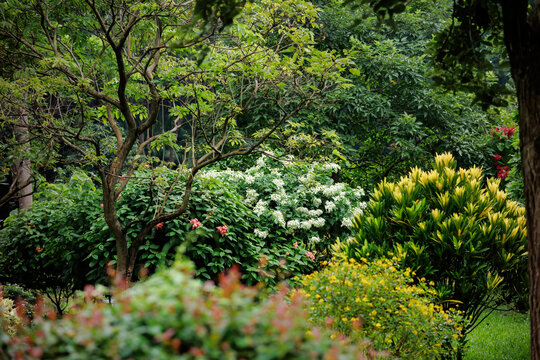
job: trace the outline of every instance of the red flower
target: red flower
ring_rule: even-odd
[[[191,226],[192,224],[192,229],[194,229],[203,224],[196,218],[190,221]]]
[[[164,225],[164,224],[165,223],[161,222],[155,225],[155,229],[159,229],[158,230],[162,228]]]
[[[492,160],[496,162],[501,160],[502,158],[502,156],[497,154],[495,155],[489,156],[493,159]]]
[[[504,135],[506,135],[508,138],[509,139],[512,137],[515,131],[515,127],[507,127],[503,126],[501,129]]]
[[[219,226],[216,228],[223,238],[224,236],[225,238],[228,229],[229,228],[225,225],[221,226]]]
[[[503,179],[507,177],[509,172],[509,167],[507,166],[498,166],[499,171],[497,175],[497,178],[501,178]]]

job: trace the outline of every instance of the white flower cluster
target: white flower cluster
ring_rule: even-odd
[[[264,239],[265,238],[268,236],[268,232],[263,230],[258,229],[254,229],[254,234],[260,238]]]
[[[297,220],[289,220],[287,223],[287,228],[292,230],[297,229],[300,227],[300,222]]]
[[[352,188],[342,183],[335,183],[329,176],[328,171],[335,172],[340,170],[339,165],[332,163],[323,164],[319,163],[287,162],[285,172],[281,166],[273,166],[276,163],[261,156],[257,161],[255,166],[244,171],[236,171],[228,170],[222,171],[210,170],[204,172],[204,177],[211,178],[219,178],[234,187],[239,194],[244,196],[244,202],[247,206],[252,207],[254,213],[259,217],[261,226],[254,230],[254,235],[265,239],[275,226],[287,229],[287,233],[294,233],[295,238],[303,238],[305,242],[318,243],[326,236],[325,227],[331,227],[336,224],[349,229],[352,225],[352,218],[363,211],[366,205],[362,200],[365,192],[360,188]]]
[[[344,192],[345,190],[345,184],[341,183],[337,183],[332,185],[331,185],[324,188],[322,190],[323,195],[329,197],[336,196]]]
[[[336,207],[335,203],[331,201],[327,201],[325,204],[325,208],[327,212],[331,213]]]
[[[285,228],[286,226],[286,224],[283,213],[282,212],[278,210],[274,210],[272,213],[275,223]]]
[[[256,190],[254,189],[249,189],[246,191],[245,202],[246,204],[250,205],[254,203],[258,200],[258,196],[259,196]]]
[[[261,216],[266,210],[268,205],[268,202],[263,200],[259,200],[255,206],[253,210],[254,212],[257,216]]]
[[[322,215],[323,211],[320,209],[315,209],[313,210],[308,210],[308,212],[307,212],[309,216],[313,217],[317,217],[321,215]]]
[[[351,228],[353,224],[352,223],[352,219],[348,217],[346,217],[342,219],[342,226],[349,228]]]
[[[338,164],[334,163],[325,163],[323,166],[324,169],[327,170],[331,170],[332,172],[336,172],[340,170],[341,168]]]
[[[275,184],[278,189],[282,189],[285,184],[285,183],[282,179],[277,178],[272,180],[272,182]]]
[[[309,239],[309,240],[314,243],[318,243],[322,240],[317,236],[314,236]]]

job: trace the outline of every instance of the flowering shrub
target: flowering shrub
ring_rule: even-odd
[[[0,229],[0,283],[17,283],[26,287],[58,294],[58,290],[62,288],[62,298],[89,283],[106,282],[106,263],[114,262],[115,244],[102,215],[101,195],[87,175],[80,172],[74,174],[68,183],[62,184],[46,184],[37,190],[33,210],[21,216],[13,215],[5,221],[6,228]],[[218,274],[236,264],[242,264],[243,281],[251,284],[264,281],[272,285],[289,276],[311,271],[316,264],[304,254],[307,250],[303,244],[295,248],[287,238],[262,239],[253,234],[259,220],[244,203],[242,196],[218,178],[200,178],[195,181],[189,211],[184,216],[165,223],[158,223],[141,248],[138,257],[139,267],[147,267],[151,272],[160,266],[169,266],[173,261],[176,247],[183,244],[187,255],[197,264],[197,276],[208,279],[217,278]],[[142,166],[128,184],[117,204],[119,216],[124,223],[133,222],[126,230],[128,237],[134,237],[138,232],[139,220],[144,213],[148,218],[161,207],[160,194],[168,190],[167,185],[177,180],[178,172],[164,167],[152,168]],[[183,197],[181,180],[171,192],[167,210],[172,210]],[[55,299],[59,306],[63,306],[62,299]]]
[[[339,170],[339,165],[335,164],[310,163],[287,161],[283,163],[261,155],[254,166],[244,171],[220,170],[210,170],[200,175],[206,178],[220,178],[244,197],[244,203],[251,208],[258,219],[252,234],[262,239],[280,237],[295,239],[291,242],[301,243],[313,252],[323,253],[331,244],[334,238],[345,232],[352,225],[351,215],[361,213],[366,204],[362,200],[364,193],[361,188],[353,188],[343,183],[335,182],[331,176]]]
[[[11,358],[24,359],[55,359],[59,358],[80,359],[242,359],[344,359],[373,359],[379,355],[365,344],[352,345],[344,341],[333,341],[325,330],[313,329],[303,308],[303,302],[300,296],[293,297],[290,302],[286,301],[286,288],[262,301],[257,288],[244,287],[239,282],[239,273],[233,270],[226,276],[221,276],[219,286],[191,279],[191,266],[179,261],[171,268],[163,271],[115,296],[117,301],[112,305],[90,301],[101,294],[89,288],[85,289],[86,302],[62,319],[37,321],[33,327],[24,329],[11,339],[1,338],[0,349]]]
[[[456,169],[456,162],[450,153],[435,156],[432,170],[426,172],[415,167],[397,183],[384,182],[380,183],[364,213],[357,217],[354,226],[355,238],[337,247],[350,258],[357,259],[383,257],[393,254],[399,259],[402,268],[410,268],[420,276],[434,282],[439,299],[446,308],[458,305],[467,318],[471,318],[470,327],[478,323],[485,308],[500,304],[505,300],[516,300],[527,304],[527,251],[525,217],[525,209],[513,200],[507,200],[507,194],[499,189],[500,179],[489,178],[485,187],[482,172],[479,168]]]
[[[138,266],[154,271],[158,266],[166,266],[172,263],[177,245],[184,245],[186,254],[197,265],[197,277],[215,279],[218,274],[236,264],[242,264],[243,281],[251,284],[264,281],[272,285],[289,276],[311,272],[317,265],[316,258],[328,248],[332,239],[344,232],[350,224],[350,214],[361,210],[363,203],[359,200],[363,192],[333,181],[331,176],[337,165],[309,164],[301,163],[284,166],[272,160],[260,158],[256,166],[244,172],[210,170],[195,178],[189,209],[185,215],[170,221],[158,223],[139,249]],[[6,220],[6,228],[0,230],[0,281],[23,284],[36,289],[66,285],[69,292],[86,284],[104,281],[107,262],[114,262],[115,243],[104,220],[101,207],[102,196],[85,173],[76,173],[68,183],[47,185],[38,190],[33,210],[21,217],[15,215]],[[116,204],[118,216],[126,226],[125,230],[128,238],[133,239],[139,232],[142,220],[149,221],[159,210],[173,211],[183,198],[183,176],[181,171],[161,166],[152,168],[142,165],[133,175]],[[161,203],[167,193],[168,203]]]
[[[351,259],[341,262],[333,261],[321,271],[303,277],[301,281],[303,286],[301,290],[311,301],[308,313],[316,324],[325,325],[355,340],[360,341],[367,337],[372,340],[376,347],[388,350],[401,359],[438,359],[456,354],[464,320],[454,311],[445,312],[442,307],[434,304],[434,291],[422,283],[414,286],[410,269],[404,271],[398,270],[388,259],[379,259],[369,263],[363,259],[360,263]]]
[[[516,150],[512,144],[514,134],[517,130],[514,126],[509,127],[505,126],[495,127],[490,131],[491,138],[488,145],[494,153],[489,155],[493,162],[493,165],[496,170],[495,176],[498,178],[505,179],[508,177],[510,170],[509,164],[512,157]]]

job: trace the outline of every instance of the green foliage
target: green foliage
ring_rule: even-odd
[[[488,164],[484,155],[486,140],[483,134],[489,131],[492,120],[476,106],[471,106],[471,98],[464,93],[449,94],[435,88],[427,73],[432,66],[426,54],[428,43],[437,32],[448,23],[449,3],[443,2],[434,7],[431,1],[416,0],[409,3],[405,11],[394,17],[396,28],[377,24],[377,19],[370,6],[361,6],[353,10],[345,6],[342,0],[314,2],[321,7],[315,31],[316,47],[323,49],[329,49],[347,52],[354,63],[346,77],[350,82],[347,88],[337,90],[327,95],[317,104],[318,112],[301,113],[285,126],[275,147],[281,150],[284,146],[299,158],[323,159],[340,163],[342,168],[341,177],[353,185],[374,186],[384,178],[397,179],[411,167],[427,165],[435,152],[451,151],[464,166]],[[327,136],[331,132],[335,137]]]
[[[376,347],[388,349],[393,355],[402,359],[430,359],[451,358],[456,354],[463,327],[463,320],[456,311],[444,311],[440,305],[434,305],[435,291],[423,283],[414,286],[410,270],[404,271],[397,269],[389,259],[378,259],[372,262],[359,262],[352,259],[341,262],[332,262],[322,270],[306,276],[302,278],[302,291],[312,302],[309,313],[314,322],[320,325],[324,324],[356,341],[361,341],[366,337],[372,340]]]
[[[20,284],[27,288],[46,292],[61,312],[64,306],[63,300],[71,295],[76,288],[81,288],[89,281],[97,281],[96,274],[91,271],[91,260],[87,257],[96,246],[104,249],[104,245],[96,243],[95,232],[92,232],[92,227],[100,217],[100,195],[88,176],[82,172],[75,172],[68,184],[44,184],[42,189],[36,194],[36,203],[32,210],[21,215],[13,214],[5,220],[5,227],[0,230],[0,282]],[[103,251],[101,256],[108,256]]]
[[[136,270],[145,267],[154,272],[158,267],[172,264],[176,247],[183,245],[187,256],[195,263],[197,277],[214,280],[220,273],[236,264],[242,264],[243,281],[252,284],[264,281],[272,285],[283,279],[311,271],[317,264],[315,257],[325,257],[333,236],[347,232],[351,214],[361,211],[363,191],[333,181],[332,176],[337,169],[335,164],[282,163],[261,157],[255,166],[243,172],[227,170],[204,170],[194,181],[188,211],[182,216],[156,225],[140,247]],[[53,289],[64,288],[67,295],[88,283],[104,282],[106,265],[115,261],[115,243],[104,220],[100,204],[102,200],[101,192],[83,172],[76,172],[66,184],[47,184],[37,192],[33,210],[21,216],[14,215],[6,220],[4,229],[0,230],[0,281],[22,284],[26,287],[49,292]],[[156,213],[172,211],[183,202],[186,173],[182,168],[175,170],[166,167],[145,165],[134,172],[116,203],[116,211],[121,220],[128,225],[124,229],[127,239],[134,239],[140,231],[144,222],[152,219]],[[223,236],[217,228],[225,225],[228,229]],[[195,218],[201,225],[194,226]]]
[[[173,267],[154,276],[115,296],[116,301],[113,305],[104,304],[98,291],[89,288],[85,290],[86,301],[71,314],[59,320],[41,320],[19,332],[12,340],[0,339],[0,347],[10,358],[20,354],[19,358],[30,359],[36,358],[93,359],[120,358],[147,359],[303,359],[310,357],[317,359],[355,359],[363,355],[367,359],[373,359],[378,355],[365,344],[351,345],[343,341],[337,342],[331,339],[326,332],[312,329],[300,297],[294,297],[288,303],[285,289],[264,300],[260,300],[260,292],[255,288],[244,287],[238,282],[240,275],[234,270],[221,277],[219,286],[192,279],[190,266],[178,261]]]
[[[524,208],[514,201],[508,200],[505,192],[499,189],[500,180],[488,179],[485,188],[480,168],[456,169],[456,162],[450,153],[435,156],[432,170],[426,172],[415,167],[397,183],[382,181],[374,192],[372,198],[363,214],[358,215],[354,223],[355,237],[340,247],[348,257],[356,259],[371,258],[392,254],[398,258],[402,267],[412,269],[417,275],[435,283],[439,299],[446,308],[458,306],[470,320],[470,328],[477,323],[486,307],[500,305],[503,301],[518,300],[520,306],[527,304],[527,260],[525,214]]]

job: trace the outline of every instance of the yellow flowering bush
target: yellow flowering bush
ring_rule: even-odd
[[[325,325],[335,330],[336,334],[343,334],[354,340],[362,341],[368,337],[378,349],[386,349],[401,359],[437,359],[455,356],[463,327],[463,318],[455,310],[445,312],[440,306],[433,304],[435,291],[422,282],[417,285],[412,284],[413,279],[410,270],[399,270],[389,259],[379,259],[369,263],[365,261],[357,262],[353,259],[342,262],[334,261],[319,272],[315,272],[302,278],[300,291],[311,301],[308,310],[312,320],[318,325]]]

